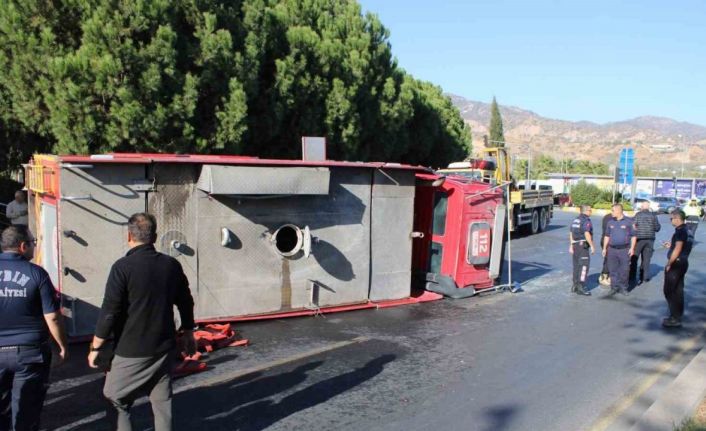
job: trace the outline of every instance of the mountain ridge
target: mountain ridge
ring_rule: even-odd
[[[636,149],[636,160],[639,166],[665,170],[685,168],[695,168],[706,163],[706,127],[665,117],[646,115],[602,124],[589,121],[571,121],[544,117],[532,111],[517,107],[500,105],[506,140],[511,152],[527,152],[528,147],[533,152],[549,155],[555,158],[567,158],[596,161],[614,164],[620,149],[628,145]],[[483,135],[487,134],[490,120],[490,104],[467,99],[450,93],[449,96],[472,131],[474,148],[483,147]]]

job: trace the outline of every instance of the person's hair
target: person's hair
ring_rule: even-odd
[[[28,243],[32,238],[30,233],[28,227],[19,225],[11,225],[3,230],[2,234],[0,237],[0,247],[3,251],[18,250],[22,242]]]
[[[581,213],[584,213],[591,209],[591,206],[586,204],[584,204],[580,206],[580,209]]]
[[[622,212],[623,208],[623,205],[619,203],[617,203],[612,205],[612,208],[619,208]]]
[[[679,218],[682,222],[686,220],[686,216],[683,210],[679,209],[676,209],[671,212],[671,216],[675,216]]]
[[[155,217],[148,213],[135,213],[128,219],[128,230],[133,240],[145,244],[153,244],[156,240],[156,233],[157,225]]]

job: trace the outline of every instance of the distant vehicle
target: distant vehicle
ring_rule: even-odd
[[[665,213],[669,213],[675,209],[680,207],[679,203],[674,197],[656,196],[652,198],[652,201],[656,202],[658,206],[656,212]]]
[[[571,206],[572,202],[571,197],[569,193],[558,193],[554,195],[554,205],[565,206]]]
[[[635,200],[635,204],[634,206],[636,209],[639,208],[641,203],[644,202],[648,202],[649,204],[650,211],[655,212],[660,212],[659,205],[658,201],[657,203],[653,198],[636,198]]]
[[[534,234],[545,230],[553,215],[553,192],[550,186],[533,184],[529,190],[524,189],[523,184],[513,180],[510,174],[510,159],[505,148],[485,148],[483,152],[483,157],[479,159],[470,159],[465,161],[451,163],[446,169],[442,169],[437,172],[444,175],[462,175],[495,185],[508,184],[510,209],[509,230],[516,231],[520,226],[529,233]]]

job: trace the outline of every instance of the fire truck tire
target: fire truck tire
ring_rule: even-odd
[[[548,214],[546,209],[542,208],[540,211],[539,222],[539,231],[541,232],[545,231],[549,222]]]
[[[531,221],[530,226],[530,233],[533,234],[537,234],[540,230],[540,220],[539,211],[535,208],[532,213]]]

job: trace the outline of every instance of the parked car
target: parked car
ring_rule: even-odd
[[[647,202],[649,203],[649,207],[652,212],[660,212],[659,208],[659,204],[652,198],[636,198],[634,208],[638,209],[639,210],[642,202]]]
[[[554,205],[563,206],[571,206],[572,202],[571,197],[569,193],[558,193],[554,195]]]
[[[664,213],[669,213],[675,209],[680,207],[678,200],[673,197],[659,196],[654,196],[651,200],[657,203],[657,207],[655,212]]]

